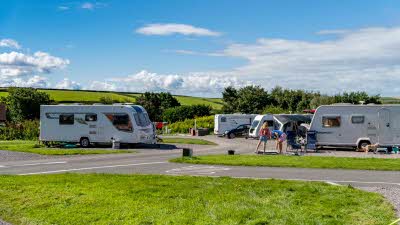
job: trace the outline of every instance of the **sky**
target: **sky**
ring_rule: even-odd
[[[166,91],[176,94],[209,97],[219,97],[226,86],[242,87],[246,85],[259,85],[268,90],[278,85],[286,88],[316,91],[326,94],[334,94],[349,91],[362,91],[383,96],[400,96],[400,0],[348,0],[344,1],[326,0],[296,0],[253,0],[249,1],[229,0],[194,0],[144,1],[118,0],[112,1],[0,0],[0,87],[15,86],[45,88],[102,90],[136,92],[153,91]]]

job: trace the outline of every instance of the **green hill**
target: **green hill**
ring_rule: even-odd
[[[107,97],[119,102],[135,102],[136,97],[140,96],[140,93],[113,92],[101,91],[94,91],[72,90],[66,90],[43,89],[39,90],[49,94],[51,98],[60,103],[85,103],[90,104],[99,102],[101,97]],[[214,109],[221,109],[222,105],[222,99],[216,98],[207,98],[187,96],[175,96],[182,105],[186,105],[201,104],[210,105]],[[0,97],[8,94],[6,89],[0,89]]]

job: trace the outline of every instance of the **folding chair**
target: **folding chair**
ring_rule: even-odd
[[[290,146],[291,150],[296,150],[296,154],[300,148],[300,152],[302,149],[301,145],[296,142],[296,133],[293,131],[287,131],[286,136],[287,134],[287,141],[286,152]]]

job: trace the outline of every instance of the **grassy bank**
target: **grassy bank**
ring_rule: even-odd
[[[45,155],[75,155],[98,154],[102,154],[125,153],[132,153],[135,151],[127,150],[101,149],[90,149],[72,148],[68,149],[60,148],[47,148],[42,145],[38,145],[38,141],[22,141],[16,140],[18,141],[0,141],[0,150],[4,150],[20,152],[25,152],[38,154]]]
[[[257,166],[280,167],[318,168],[347,169],[372,170],[387,170],[400,171],[400,160],[398,159],[365,158],[343,157],[306,156],[290,156],[278,155],[274,156],[252,155],[209,155],[207,156],[199,156],[191,158],[179,158],[171,160],[173,162],[203,164],[219,164],[224,165],[247,166]]]
[[[165,137],[167,138],[162,138],[162,143],[166,143],[183,144],[188,144],[205,145],[217,145],[216,143],[209,141],[201,139],[189,138],[181,138],[169,137]]]
[[[0,176],[0,218],[15,224],[230,224],[376,224],[389,224],[395,217],[392,206],[380,195],[342,186],[332,186],[324,183],[271,180],[259,180],[243,179],[172,176],[81,174],[61,174],[59,175],[27,176]]]

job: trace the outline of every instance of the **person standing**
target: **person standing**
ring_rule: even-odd
[[[276,139],[276,148],[279,152],[279,154],[282,154],[283,148],[283,143],[286,139],[286,134],[283,132],[279,130],[273,130],[272,133]]]
[[[262,126],[259,132],[259,141],[257,145],[255,153],[258,153],[259,145],[260,147],[261,142],[263,142],[264,146],[263,152],[265,153],[267,141],[270,137],[271,139],[271,133],[268,127],[268,123],[265,121]]]

